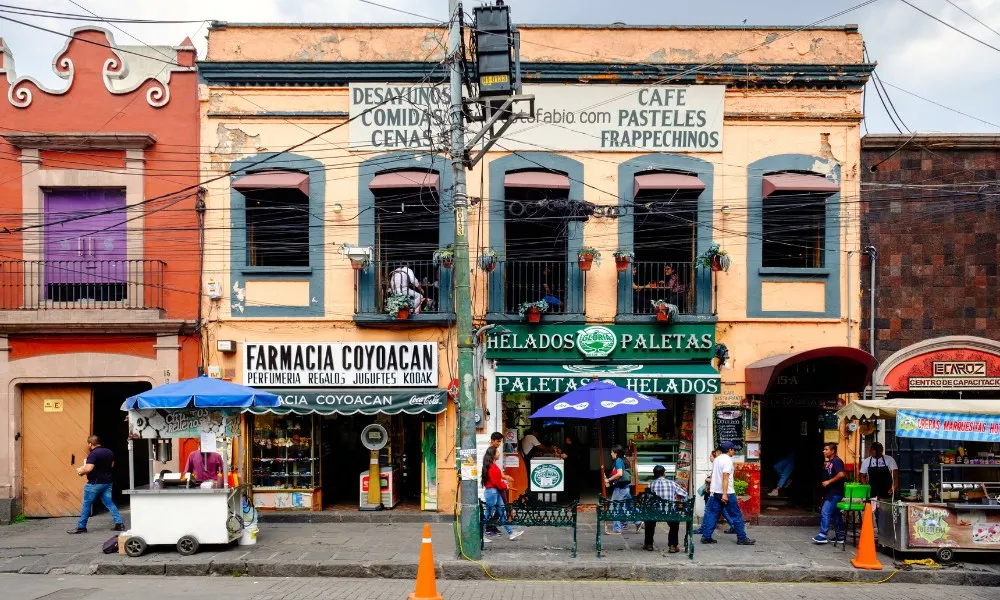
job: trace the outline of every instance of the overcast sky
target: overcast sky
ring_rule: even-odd
[[[952,30],[898,0],[881,0],[832,20],[831,24],[858,23],[872,59],[879,63],[877,71],[887,85],[891,100],[909,129],[921,132],[1000,132],[1000,53]],[[517,23],[592,23],[738,25],[745,19],[748,25],[805,25],[859,4],[864,0],[831,0],[824,2],[793,0],[540,0],[507,0]],[[206,19],[231,21],[338,22],[422,22],[419,18],[352,0],[89,0],[55,0],[9,0],[5,3],[71,14],[86,14],[86,9],[104,17],[171,20]],[[50,73],[52,57],[62,47],[66,39],[5,20],[0,20],[0,34],[14,53],[18,75],[31,75],[56,88],[63,82]],[[908,0],[912,4],[992,46],[1000,48],[1000,0]],[[119,25],[121,31],[111,28],[117,43],[125,45],[141,44],[121,30],[148,44],[176,44],[189,35],[203,52],[207,25],[191,24]],[[447,0],[379,0],[384,4],[439,20],[447,18]],[[866,125],[870,132],[897,132],[870,86]],[[0,9],[0,19],[14,19],[65,32],[84,23],[11,14]],[[938,103],[947,109],[917,98],[907,92]],[[465,2],[467,11],[478,2]]]

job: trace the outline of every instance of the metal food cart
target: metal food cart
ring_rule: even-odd
[[[230,469],[230,450],[240,431],[240,412],[251,407],[271,407],[279,405],[277,395],[205,377],[162,386],[127,399],[122,409],[129,412],[129,436],[130,488],[124,492],[130,496],[131,528],[123,534],[125,553],[134,557],[142,555],[150,545],[175,545],[181,555],[195,554],[201,544],[228,544],[240,538],[248,524],[245,515],[253,512],[249,485],[240,485],[239,468]],[[169,461],[173,441],[184,438],[200,438],[203,452],[222,450],[222,481],[195,482],[187,473],[154,473],[155,460]],[[135,486],[135,466],[134,445],[137,440],[145,440],[149,449],[149,486]]]
[[[901,493],[899,498],[878,500],[878,544],[900,552],[934,552],[943,563],[953,560],[956,552],[977,552],[1000,551],[1000,462],[992,451],[987,450],[954,464],[924,464],[921,489]],[[837,413],[843,418],[895,418],[896,437],[935,439],[995,446],[1000,443],[1000,401],[986,400],[887,399],[854,402]],[[932,469],[938,473],[937,485],[932,487],[930,474]],[[939,409],[931,413],[927,408]]]

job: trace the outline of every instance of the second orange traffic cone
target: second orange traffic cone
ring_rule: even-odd
[[[425,523],[418,566],[415,591],[409,595],[409,600],[443,600],[442,596],[438,594],[436,587],[435,569],[430,525]]]
[[[864,507],[863,518],[857,553],[856,557],[851,560],[853,566],[858,569],[877,570],[881,570],[882,566],[877,558],[876,552],[874,534],[873,515],[870,501],[866,502]]]

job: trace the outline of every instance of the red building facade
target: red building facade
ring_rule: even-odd
[[[117,46],[108,31],[90,27],[74,30],[52,64],[62,86],[50,90],[32,78],[16,74],[13,51],[0,41],[0,204],[0,415],[0,523],[22,513],[30,517],[78,514],[83,486],[73,470],[86,457],[86,437],[94,432],[117,454],[116,489],[128,482],[127,427],[120,405],[127,396],[156,385],[196,376],[200,365],[199,296],[201,273],[198,104],[194,46],[187,39],[178,47]]]

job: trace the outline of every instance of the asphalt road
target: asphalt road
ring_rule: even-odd
[[[413,589],[413,582],[394,580],[317,578],[147,577],[0,575],[0,597],[21,600],[104,600],[108,598],[211,600],[234,598],[241,600],[355,600],[406,600]],[[670,600],[801,600],[862,597],[868,600],[942,600],[998,600],[998,591],[992,588],[901,584],[748,584],[636,583],[440,581],[437,590],[445,600]]]

